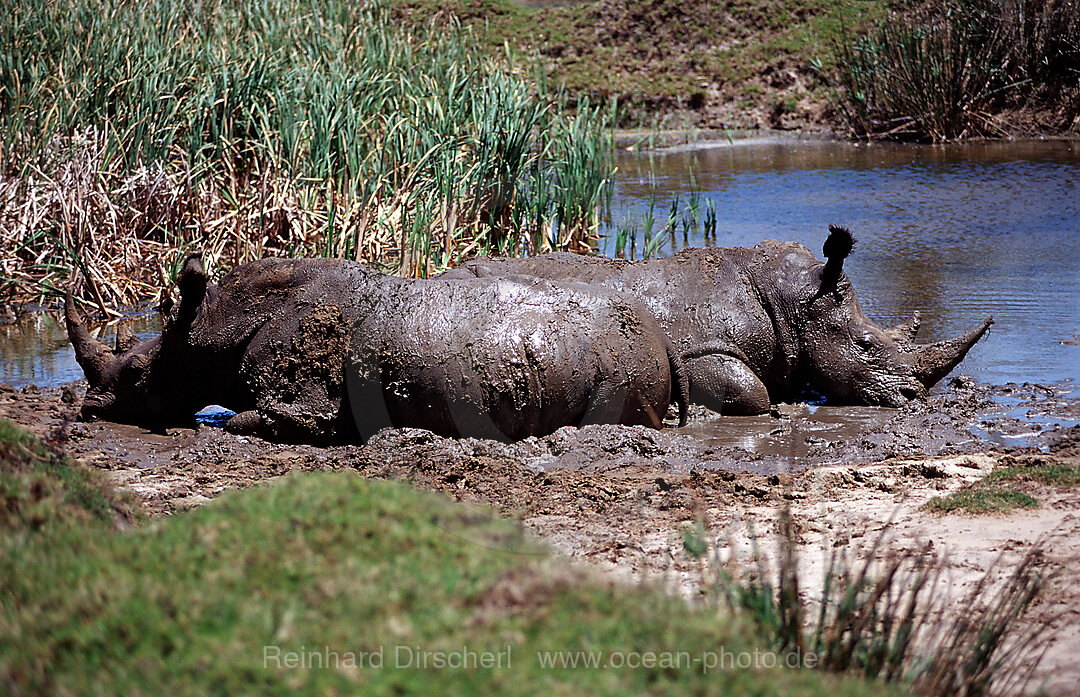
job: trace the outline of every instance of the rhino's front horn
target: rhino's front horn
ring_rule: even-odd
[[[957,338],[917,348],[914,376],[927,388],[931,387],[944,377],[957,365],[961,362],[969,350],[985,333],[993,323],[993,318],[989,317],[980,324]]]
[[[886,334],[895,340],[900,342],[913,343],[921,325],[921,314],[916,310],[908,322],[897,325],[886,330]]]
[[[92,385],[96,385],[101,381],[114,357],[107,345],[91,336],[77,313],[71,291],[68,289],[65,300],[65,319],[69,338],[74,348],[77,361],[82,368],[88,382]]]

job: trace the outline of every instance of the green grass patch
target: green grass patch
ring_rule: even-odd
[[[198,510],[139,525],[125,533],[114,532],[103,517],[88,516],[82,525],[41,526],[35,533],[0,535],[0,684],[20,695],[82,694],[271,695],[275,694],[458,695],[793,694],[831,696],[880,694],[880,687],[815,671],[777,668],[706,670],[691,658],[722,650],[735,653],[764,649],[744,625],[713,613],[690,610],[684,602],[646,588],[614,586],[571,571],[512,523],[397,483],[369,481],[348,472],[292,476],[270,486],[227,492]],[[539,651],[585,651],[601,667],[542,666]],[[418,652],[429,652],[427,667],[416,666]],[[476,666],[454,668],[452,661],[473,660]],[[440,654],[451,666],[437,666]]]
[[[1046,463],[1048,464],[1024,465],[1010,466],[993,471],[983,479],[984,483],[989,483],[1027,481],[1062,487],[1071,487],[1080,486],[1080,467],[1058,463]]]
[[[1018,490],[1012,485],[1029,483],[1061,487],[1080,487],[1080,467],[1059,462],[1038,462],[1031,464],[1015,464],[996,469],[977,482],[963,489],[941,497],[935,497],[924,505],[926,510],[942,513],[958,511],[974,514],[1004,513],[1017,509],[1027,509],[1039,507],[1039,501],[1028,494]]]
[[[934,497],[924,505],[926,510],[941,513],[949,513],[958,511],[976,515],[996,513],[1005,513],[1013,510],[1035,508],[1039,506],[1038,501],[1032,497],[1016,490],[983,485],[954,492],[942,497]]]
[[[97,523],[111,523],[116,516],[131,518],[133,508],[130,497],[118,494],[107,484],[99,473],[74,464],[66,455],[45,445],[36,437],[22,430],[6,419],[0,419],[0,529],[13,533],[52,524],[91,520]]]

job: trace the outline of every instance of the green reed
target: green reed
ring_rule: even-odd
[[[17,0],[0,21],[0,204],[0,251],[15,261],[3,267],[3,291],[26,295],[58,287],[77,259],[103,303],[129,304],[147,299],[165,284],[181,252],[199,247],[226,266],[267,255],[320,255],[366,260],[390,271],[421,277],[479,251],[516,255],[547,249],[588,249],[595,237],[600,213],[610,200],[612,113],[582,102],[572,110],[564,94],[525,78],[509,58],[495,61],[482,57],[470,32],[453,21],[409,33],[378,3],[211,0],[153,0],[144,4],[111,0]]]

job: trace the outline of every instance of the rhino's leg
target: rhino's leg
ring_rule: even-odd
[[[313,432],[294,422],[263,410],[257,409],[239,413],[229,419],[225,426],[225,430],[236,435],[253,436],[269,440],[279,440],[309,442],[329,441],[334,434],[322,432]]]
[[[765,386],[747,365],[732,356],[720,354],[710,354],[685,360],[685,364],[690,378],[690,401],[704,406],[719,413],[733,415],[754,415],[768,412],[770,405],[769,395]]]
[[[660,428],[659,419],[652,415],[638,413],[629,402],[626,383],[615,366],[605,365],[602,369],[603,378],[593,387],[584,413],[576,425],[580,427],[592,424],[610,424],[619,423],[627,425],[650,425],[655,428]]]
[[[230,418],[225,426],[225,430],[236,435],[249,435],[260,436],[266,432],[266,426],[262,417],[257,410],[249,410],[237,414]]]

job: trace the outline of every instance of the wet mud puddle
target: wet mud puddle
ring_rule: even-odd
[[[881,430],[896,414],[896,410],[872,407],[817,406],[805,404],[782,404],[771,415],[749,416],[729,416],[711,415],[695,421],[680,429],[681,433],[700,439],[705,444],[721,447],[738,448],[770,458],[775,457],[796,460],[809,458],[820,446],[833,442],[856,441],[868,433]]]
[[[1060,429],[1066,429],[1080,426],[1080,386],[1071,378],[1049,385],[1026,383],[1022,385],[1009,384],[993,388],[991,399],[994,406],[981,415],[981,419],[970,427],[969,432],[981,441],[1007,447],[1037,447],[1044,451],[1048,451],[1047,434]]]
[[[694,412],[692,422],[676,432],[699,443],[706,453],[726,454],[717,460],[716,468],[728,468],[731,460],[742,462],[746,469],[764,474],[800,470],[823,465],[859,464],[896,457],[927,456],[967,453],[994,447],[1036,447],[1046,451],[1063,430],[1080,425],[1080,391],[1071,379],[1048,385],[1026,383],[1000,386],[979,384],[961,375],[944,388],[936,390],[926,404],[915,404],[903,409],[782,404],[775,407],[772,414],[752,417],[719,416],[701,409]],[[709,467],[709,457],[697,466]],[[693,468],[695,464],[685,461],[681,466]]]

